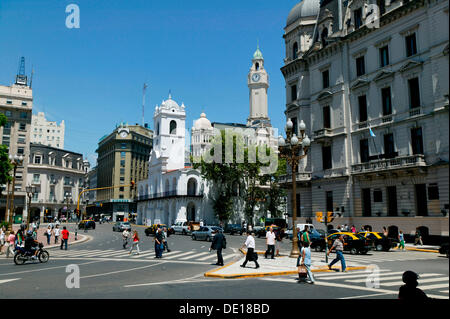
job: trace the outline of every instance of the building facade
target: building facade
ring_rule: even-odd
[[[81,191],[85,186],[85,176],[90,162],[83,160],[83,155],[81,154],[45,145],[31,143],[27,176],[28,184],[35,186],[36,190],[31,199],[30,214],[30,220],[34,220],[38,218],[43,222],[47,222],[52,219],[57,218],[77,218],[74,214],[77,204],[79,195]],[[80,200],[80,211],[84,206],[85,202],[83,196]],[[26,218],[26,212],[23,217]]]
[[[448,88],[448,1],[379,1],[303,0],[292,9],[288,18],[284,36],[286,47],[285,65],[281,69],[286,81],[286,117],[291,118],[295,126],[300,120],[304,121],[312,141],[308,156],[301,164],[297,173],[297,210],[302,219],[313,219],[315,212],[333,211],[343,217],[335,220],[337,224],[354,224],[358,227],[367,225],[379,231],[385,225],[395,235],[400,229],[407,233],[414,233],[416,227],[422,227],[423,234],[448,235],[449,189],[448,163],[449,159]],[[373,17],[378,9],[378,18]]]
[[[98,154],[96,175],[98,188],[105,187],[115,186],[115,188],[106,190],[98,190],[96,193],[96,200],[95,204],[98,208],[97,213],[111,216],[114,221],[130,217],[130,214],[136,214],[136,189],[126,185],[131,185],[131,181],[136,182],[147,179],[148,175],[148,164],[149,156],[153,146],[153,131],[145,127],[138,125],[131,125],[121,124],[112,133],[101,138],[96,151]]]
[[[30,146],[30,136],[33,101],[33,92],[24,73],[24,60],[22,57],[21,66],[21,70],[17,76],[15,82],[10,86],[6,86],[0,85],[0,111],[8,118],[8,122],[4,127],[0,127],[0,137],[2,144],[8,147],[10,155],[14,155],[23,156],[23,162],[17,168],[15,179],[14,206],[14,214],[16,222],[20,222],[23,216],[23,212],[27,210],[26,195],[25,188],[27,184],[27,171],[29,162]],[[7,200],[6,191],[7,185],[3,185],[3,188],[0,199],[0,219],[8,219],[8,216],[5,217]],[[12,183],[9,190],[12,191]]]
[[[32,118],[30,138],[31,143],[46,145],[51,146],[57,148],[64,149],[65,124],[63,119],[59,125],[55,122],[51,121],[47,121],[43,112],[38,112],[37,116],[33,113]]]

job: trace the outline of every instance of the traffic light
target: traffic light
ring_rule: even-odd
[[[316,220],[319,222],[324,222],[323,215],[323,213],[321,212],[316,212]]]
[[[324,223],[325,221],[325,217],[323,213],[321,212],[316,212],[316,221]],[[332,212],[327,212],[326,216],[327,220],[326,222],[329,223],[333,221],[335,217],[334,213]]]
[[[328,212],[327,215],[327,223],[329,223],[333,221],[335,216],[334,217],[334,213],[332,212]]]

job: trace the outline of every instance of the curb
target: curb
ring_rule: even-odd
[[[405,247],[406,250],[415,251],[428,252],[435,253],[439,253],[439,250],[431,249],[423,249],[419,248]]]
[[[68,242],[68,246],[70,246],[83,243],[88,241],[93,239],[92,238],[92,237],[88,235],[78,235],[76,236],[80,236],[84,237],[76,241],[69,243]],[[62,245],[58,244],[52,244],[54,245],[46,246],[44,247],[48,249],[53,248],[59,247]],[[74,235],[73,232],[72,234]]]

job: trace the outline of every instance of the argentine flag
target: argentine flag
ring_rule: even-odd
[[[371,137],[376,137],[376,136],[372,130],[373,129],[369,128]]]

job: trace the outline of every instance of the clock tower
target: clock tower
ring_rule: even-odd
[[[247,122],[247,126],[252,126],[261,123],[270,126],[270,120],[268,116],[268,97],[267,92],[269,85],[268,75],[264,67],[264,59],[258,45],[257,49],[253,55],[252,64],[248,77],[249,96],[250,112],[249,117]]]

